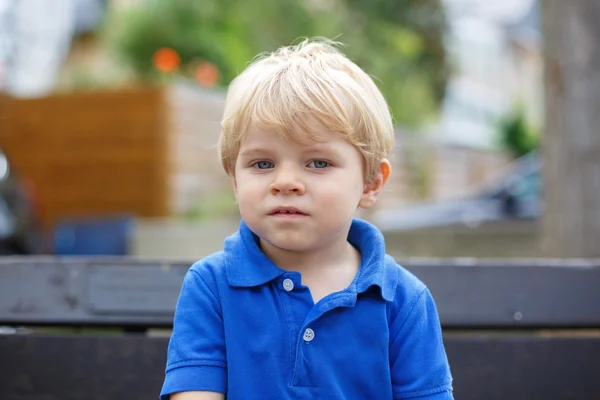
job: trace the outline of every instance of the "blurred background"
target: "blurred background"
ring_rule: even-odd
[[[0,0],[0,252],[6,254],[111,255],[197,259],[221,248],[224,237],[237,229],[239,218],[232,191],[215,151],[226,86],[257,54],[298,42],[302,37],[325,36],[345,43],[344,52],[375,79],[390,104],[395,119],[397,140],[391,182],[376,208],[360,215],[382,228],[391,254],[398,257],[533,257],[546,255],[543,238],[554,230],[543,221],[542,163],[539,147],[544,137],[545,109],[544,61],[541,1],[531,0],[251,0]],[[593,195],[600,200],[597,176]]]

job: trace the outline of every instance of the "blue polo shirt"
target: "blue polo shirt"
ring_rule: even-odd
[[[444,400],[453,399],[449,366],[443,345],[440,324],[434,301],[425,285],[386,254],[383,237],[379,230],[365,221],[354,220],[347,240],[360,250],[362,257],[360,268],[353,282],[344,290],[330,294],[314,305],[309,289],[302,285],[300,273],[281,270],[260,251],[257,238],[242,221],[238,232],[226,239],[224,249],[194,264],[186,275],[176,309],[161,400],[166,400],[172,392],[204,390],[226,393],[228,400],[311,399],[411,399]]]

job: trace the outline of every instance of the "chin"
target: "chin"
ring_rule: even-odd
[[[313,243],[308,243],[304,240],[296,240],[292,238],[267,238],[266,241],[273,246],[279,249],[292,252],[304,252],[309,251],[316,247]]]

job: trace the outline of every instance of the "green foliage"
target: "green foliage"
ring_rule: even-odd
[[[274,50],[280,46],[295,43],[301,38],[320,36],[338,40],[346,44],[345,53],[373,77],[384,92],[397,122],[413,126],[434,115],[443,96],[448,70],[443,43],[445,19],[439,0],[169,0],[146,0],[142,5],[119,13],[113,11],[107,21],[105,37],[127,65],[143,80],[156,81],[164,78],[153,69],[152,56],[160,47],[171,47],[179,53],[183,65],[178,73],[189,74],[191,65],[202,60],[211,62],[219,68],[221,78],[219,84],[225,86],[259,53]]]
[[[522,107],[518,107],[500,122],[500,138],[503,146],[511,152],[516,157],[522,156],[539,147],[539,136],[536,131],[528,124],[525,112]]]
[[[239,212],[234,193],[230,188],[228,188],[221,191],[214,192],[209,196],[202,198],[189,210],[183,215],[186,220],[198,221],[215,218],[239,217]]]

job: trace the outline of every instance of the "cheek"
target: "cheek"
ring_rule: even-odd
[[[248,218],[253,215],[254,215],[258,205],[262,202],[256,190],[254,190],[248,185],[241,182],[238,182],[236,194],[236,199],[237,205],[244,218]]]
[[[344,204],[348,204],[354,207],[358,204],[363,191],[362,180],[349,179],[345,176],[340,176],[338,177],[333,177],[325,182],[321,182],[315,187],[320,187],[320,194],[321,200],[324,206],[328,206],[335,207]]]
[[[236,194],[239,203],[239,200],[251,201],[260,195],[264,190],[261,185],[260,181],[253,179],[249,179],[242,175],[236,181]]]

